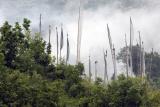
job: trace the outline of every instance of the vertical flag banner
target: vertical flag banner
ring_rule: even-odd
[[[47,53],[50,54],[51,54],[51,45],[50,41],[51,31],[51,25],[49,25],[49,41],[48,39],[49,42],[47,48]]]
[[[68,62],[69,58],[70,51],[70,47],[69,43],[68,34],[67,35],[67,51],[66,60],[66,64]]]
[[[42,15],[40,13],[40,17],[39,28],[39,33],[41,37],[41,32],[42,24],[41,19],[42,21]]]
[[[58,65],[59,55],[59,43],[58,30],[56,26],[56,32],[57,44],[57,63]]]
[[[106,82],[106,78],[107,80],[107,84],[108,82],[108,76],[107,63],[107,50],[106,53],[104,51],[104,62],[105,66],[104,79],[104,85]]]
[[[132,54],[133,41],[134,37],[134,32],[133,25],[131,17],[130,18],[130,68],[131,72],[130,72],[132,76],[133,71],[133,67]]]
[[[51,31],[51,25],[49,25],[49,43],[50,45],[50,41]]]
[[[113,77],[115,80],[116,76],[117,69],[116,66],[116,59],[114,55],[115,53],[114,54],[115,49],[113,49],[112,38],[111,40],[110,30],[108,24],[107,25],[108,36],[110,48],[112,57],[112,60],[114,68],[114,73]]]
[[[61,25],[61,32],[60,45],[60,62],[61,60],[61,53],[63,46],[63,29]]]
[[[80,52],[81,47],[81,43],[82,29],[82,25],[81,12],[81,0],[80,1],[79,11],[78,22],[78,30],[77,43],[77,56],[76,63],[78,64],[80,61],[80,54],[81,50]]]

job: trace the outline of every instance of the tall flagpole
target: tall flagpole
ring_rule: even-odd
[[[80,1],[79,11],[78,24],[78,30],[77,43],[77,58],[76,63],[78,64],[80,61],[80,54],[81,42],[82,30],[81,32],[82,28],[80,27],[82,27],[81,23],[82,25],[81,20],[81,0]]]
[[[57,66],[58,64],[59,56],[58,58],[59,52],[59,40],[57,39],[59,39],[58,35],[58,31],[56,26],[56,31],[57,43]]]
[[[126,35],[125,33],[125,39],[126,51],[126,74],[128,79],[128,71],[129,67],[128,60],[129,62],[128,53],[128,48]]]

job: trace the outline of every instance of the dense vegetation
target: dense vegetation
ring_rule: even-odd
[[[145,65],[147,78],[149,82],[153,85],[154,85],[154,87],[160,88],[160,54],[157,52],[152,51],[150,52],[145,52]],[[132,56],[133,62],[133,71],[136,76],[139,76],[140,74],[140,68],[139,64],[140,60],[140,54],[139,56],[140,51],[140,47],[137,43],[137,45],[133,46],[133,52]],[[117,59],[125,64],[126,64],[126,47],[123,47],[119,53]]]
[[[0,106],[5,107],[160,107],[160,89],[155,89],[148,83],[147,79],[135,78],[127,78],[123,75],[119,75],[118,80],[113,80],[108,84],[104,84],[102,80],[99,78],[94,82],[90,82],[87,77],[84,73],[84,69],[83,64],[79,63],[78,65],[66,65],[63,61],[57,65],[55,63],[55,58],[50,54],[51,50],[51,46],[44,41],[39,34],[31,35],[30,26],[30,22],[28,19],[24,19],[22,26],[17,22],[13,27],[6,21],[0,29],[1,36],[0,39]]]

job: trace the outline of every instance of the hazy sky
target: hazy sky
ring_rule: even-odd
[[[160,28],[160,0],[81,0],[83,9],[82,14],[82,36],[81,57],[81,61],[85,64],[86,68],[86,73],[88,73],[88,57],[90,53],[92,60],[92,71],[94,74],[94,61],[98,60],[98,64],[99,76],[103,76],[104,69],[103,58],[103,50],[108,50],[110,55],[110,53],[106,27],[107,23],[109,24],[111,32],[112,40],[115,45],[116,49],[116,53],[118,53],[119,49],[124,46],[124,36],[126,32],[128,41],[129,39],[129,17],[131,16],[133,21],[134,29],[134,43],[136,43],[138,39],[138,32],[140,29],[142,36],[146,51],[150,51],[152,47],[157,51],[160,51],[159,46],[160,48],[160,32],[159,34]],[[71,47],[71,52],[70,63],[75,63],[76,51],[77,29],[78,12],[79,0],[0,0],[0,26],[6,19],[12,24],[17,21],[23,22],[23,18],[29,18],[32,22],[32,28],[34,32],[38,30],[39,18],[39,14],[42,13],[42,27],[44,36],[42,37],[47,40],[48,33],[48,25],[51,24],[53,29],[52,30],[52,45],[54,54],[56,51],[56,47],[55,28],[56,26],[60,27],[61,23],[63,23],[65,35],[68,31]],[[111,58],[108,58],[109,74],[113,73],[112,67]],[[120,64],[118,64],[119,71],[124,71],[121,68]],[[63,53],[65,57],[66,52],[64,48]]]

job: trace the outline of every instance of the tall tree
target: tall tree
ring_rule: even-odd
[[[21,49],[20,47],[24,42],[25,35],[22,33],[22,29],[18,22],[16,22],[14,27],[11,26],[11,24],[10,26],[8,22],[5,22],[3,26],[0,28],[1,36],[2,34],[1,39],[3,49],[2,47],[1,51],[4,55],[5,64],[6,66],[11,68],[15,68],[15,58],[17,57],[18,53]]]
[[[133,64],[132,62],[133,66],[133,72],[136,76],[140,76],[141,75],[139,69],[140,71],[139,67],[140,61],[140,57],[139,52],[140,54],[140,48],[138,44],[134,46],[132,46],[132,60]],[[126,51],[127,51],[129,47],[125,47],[121,48],[120,52],[118,54],[117,58],[118,60],[123,62],[125,65],[127,63],[126,58],[127,54]],[[128,61],[129,65],[132,64],[130,62],[130,58]]]

